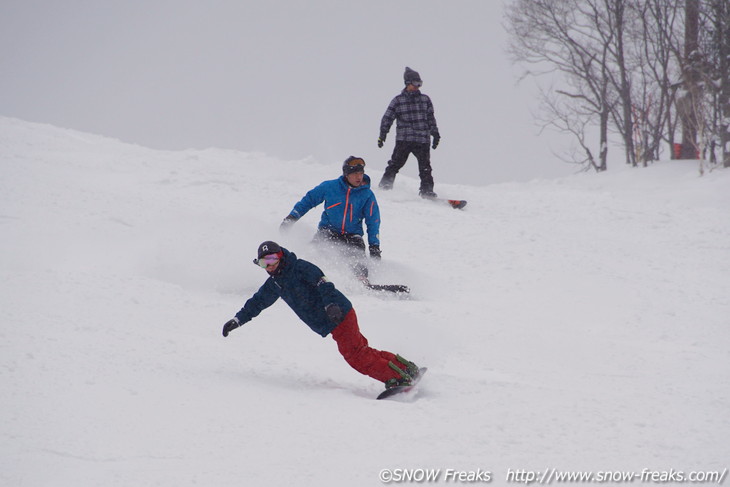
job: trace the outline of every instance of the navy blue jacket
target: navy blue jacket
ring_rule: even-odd
[[[328,228],[340,234],[349,233],[363,236],[363,219],[367,227],[369,245],[380,245],[379,236],[380,216],[378,204],[374,194],[370,187],[370,177],[365,175],[361,186],[355,188],[350,186],[342,176],[334,180],[325,181],[308,192],[294,207],[290,214],[298,219],[315,207],[324,202],[324,210],[317,228]]]
[[[352,308],[352,304],[324,275],[320,268],[307,261],[298,259],[294,253],[282,248],[283,257],[278,267],[276,275],[270,276],[254,295],[248,300],[236,316],[241,324],[248,322],[274,303],[280,297],[288,304],[301,320],[305,322],[313,331],[325,337],[340,323],[331,322],[325,311],[325,307],[330,304],[337,304],[342,311],[344,317]]]

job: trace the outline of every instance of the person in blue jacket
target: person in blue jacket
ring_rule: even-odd
[[[312,209],[323,203],[324,207],[315,237],[316,242],[333,244],[347,259],[357,277],[366,283],[368,275],[368,269],[364,261],[366,256],[363,226],[363,221],[367,228],[368,250],[371,258],[380,259],[381,254],[379,234],[380,222],[380,213],[376,197],[370,187],[370,177],[365,174],[365,161],[360,157],[350,156],[344,162],[342,167],[343,175],[337,179],[325,181],[306,193],[302,199],[295,204],[289,215],[285,217],[280,227],[284,231]]]
[[[258,246],[258,258],[253,262],[266,270],[269,275],[268,279],[233,318],[224,324],[222,333],[225,338],[233,330],[250,321],[280,298],[316,333],[324,337],[331,335],[337,344],[338,350],[351,367],[363,374],[385,383],[386,388],[409,384],[418,372],[417,366],[398,355],[370,347],[367,340],[360,332],[356,314],[351,302],[328,280],[319,267],[303,259],[298,259],[296,255],[272,241],[266,241]]]

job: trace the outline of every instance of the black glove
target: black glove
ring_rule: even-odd
[[[371,258],[377,259],[381,259],[381,250],[379,246],[380,245],[370,245],[369,248],[369,253]]]
[[[377,142],[379,148],[382,148],[386,139],[386,135],[382,134],[381,134]]]
[[[440,142],[440,138],[441,138],[439,134],[435,134],[433,137],[432,149],[434,149],[435,150],[438,146]]]
[[[238,319],[235,318],[228,321],[224,324],[222,333],[224,337],[227,337],[230,332],[235,329],[241,326],[241,324],[238,320]]]
[[[280,225],[280,231],[285,231],[289,229],[298,219],[296,216],[290,214],[286,216]]]
[[[344,319],[344,315],[341,309],[337,304],[332,303],[325,306],[325,310],[328,317],[333,323],[339,323]]]

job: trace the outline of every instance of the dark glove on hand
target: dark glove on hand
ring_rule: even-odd
[[[343,313],[341,309],[337,304],[332,303],[325,306],[325,310],[328,317],[332,322],[338,324],[342,321],[344,317]]]
[[[438,146],[440,142],[440,135],[436,134],[433,138],[432,149],[434,149],[435,150]]]
[[[369,253],[371,258],[377,259],[381,259],[381,250],[379,246],[380,245],[370,245],[369,248]]]
[[[230,332],[235,329],[241,326],[240,322],[235,318],[228,321],[224,324],[222,333],[224,337],[227,337]]]
[[[381,135],[378,139],[377,143],[379,148],[382,148],[386,139],[386,137],[385,135]]]
[[[298,219],[298,218],[291,214],[286,216],[280,225],[280,229],[281,231],[285,231],[289,229]]]

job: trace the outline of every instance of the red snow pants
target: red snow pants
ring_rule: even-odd
[[[351,309],[340,324],[332,331],[331,335],[337,344],[339,351],[349,365],[357,371],[379,381],[384,382],[392,378],[400,378],[399,374],[388,365],[390,361],[405,371],[405,366],[401,364],[393,353],[382,351],[369,347],[367,339],[360,332],[355,310]]]

